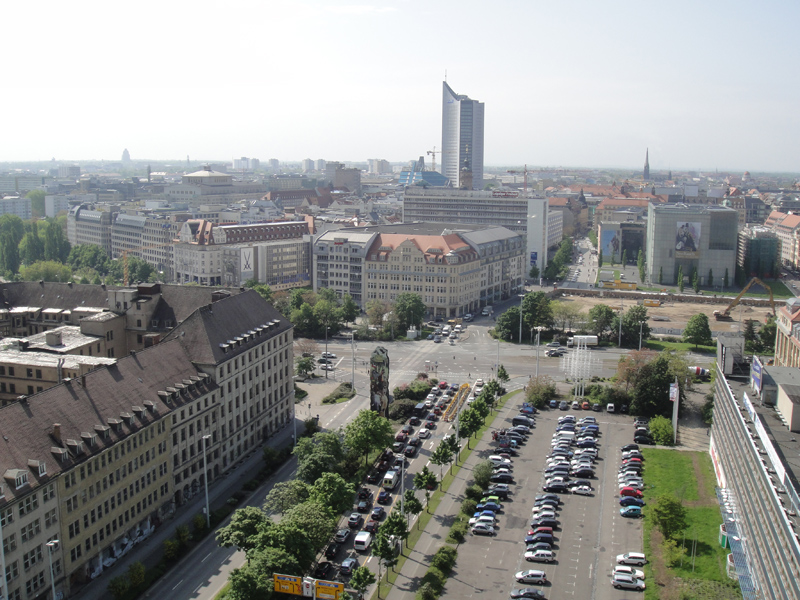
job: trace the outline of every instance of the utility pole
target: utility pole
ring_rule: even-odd
[[[625,301],[621,300],[621,305],[619,317],[619,338],[618,345],[621,349],[622,327],[622,323],[624,307],[624,302]]]

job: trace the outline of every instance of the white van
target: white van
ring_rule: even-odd
[[[367,550],[371,544],[372,540],[372,536],[369,532],[363,531],[357,534],[354,539],[354,548],[356,551],[363,552]]]
[[[449,325],[445,325],[442,330],[443,335],[447,336],[448,335],[449,335],[451,330]]]
[[[388,489],[394,489],[397,485],[399,481],[399,474],[395,471],[386,471],[383,482],[383,488]]]

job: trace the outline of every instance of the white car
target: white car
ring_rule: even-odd
[[[496,533],[493,525],[486,523],[477,523],[472,527],[471,531],[473,534],[484,535],[488,535],[492,536]]]
[[[482,378],[478,378],[475,382],[475,387],[481,387],[484,385],[484,381]]]
[[[644,579],[645,575],[644,575],[643,571],[627,566],[620,565],[615,567],[612,572],[612,576],[619,574],[627,575],[633,577],[637,579]]]
[[[520,583],[526,583],[543,584],[547,583],[546,575],[543,571],[537,570],[528,570],[515,573],[515,580]]]
[[[593,494],[592,488],[588,486],[579,486],[572,489],[572,493],[579,495],[584,495],[588,496]]]
[[[626,487],[630,487],[635,489],[642,490],[644,489],[644,483],[641,481],[624,480],[626,481],[619,482],[619,488],[620,490]]]
[[[418,431],[417,436],[421,439],[426,439],[430,437],[431,433],[429,429],[425,428],[422,428]]]
[[[548,485],[557,484],[562,484],[566,485],[568,483],[568,479],[559,476],[555,476],[550,478],[546,480],[545,485],[550,486]]]
[[[478,517],[474,517],[470,518],[469,523],[470,527],[480,523],[484,523],[493,527],[495,524],[495,518],[491,516],[487,515],[482,515]]]
[[[618,589],[634,589],[640,591],[644,590],[646,586],[644,581],[624,574],[614,575],[612,579],[612,585]]]
[[[531,518],[539,519],[542,518],[547,518],[556,519],[556,513],[551,510],[543,510],[538,512],[532,513]]]
[[[526,551],[524,555],[525,560],[532,562],[553,562],[555,559],[555,555],[552,551],[544,550],[537,550],[533,551]]]
[[[505,466],[510,466],[512,461],[510,459],[502,457],[498,455],[492,455],[487,459],[491,462],[496,466],[507,465]]]
[[[336,359],[338,357],[333,353],[327,352],[323,352],[322,354],[321,352],[321,357],[324,358],[332,359]]]
[[[617,555],[616,560],[617,564],[624,565],[635,565],[639,566],[644,565],[647,561],[645,554],[637,552],[629,552],[623,554]]]
[[[493,475],[500,474],[502,473],[511,475],[511,470],[508,468],[504,466],[500,466],[498,467],[494,467],[493,470]]]

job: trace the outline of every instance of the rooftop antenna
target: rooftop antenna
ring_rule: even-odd
[[[445,76],[444,78],[446,83],[447,81],[447,71],[445,68]]]

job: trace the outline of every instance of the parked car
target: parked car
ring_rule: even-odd
[[[510,598],[515,599],[530,599],[537,600],[544,599],[545,597],[543,592],[539,590],[532,588],[523,588],[519,589],[513,589],[510,593]]]
[[[621,498],[619,502],[621,506],[636,506],[640,507],[645,505],[644,500],[631,496],[626,496]]]
[[[580,486],[572,488],[572,493],[578,495],[584,495],[589,496],[593,494],[593,489],[589,486]]]
[[[334,541],[338,543],[345,543],[349,538],[351,533],[349,529],[341,529],[337,531],[334,537]]]
[[[546,575],[543,571],[537,570],[524,570],[516,573],[515,578],[517,582],[522,583],[547,584],[547,579]]]
[[[613,568],[612,572],[612,576],[620,574],[630,576],[639,579],[644,579],[645,576],[642,570],[635,569],[629,566],[620,565]]]
[[[524,555],[525,560],[532,562],[545,562],[549,563],[555,561],[555,555],[552,551],[544,550],[537,550],[529,552],[527,550]]]
[[[639,566],[644,565],[647,561],[645,554],[637,552],[629,552],[623,554],[617,555],[616,560],[617,564],[628,565],[635,565]]]
[[[628,575],[621,574],[617,575],[614,575],[612,579],[612,585],[618,589],[634,589],[640,591],[644,590],[646,586],[644,581],[630,576]]]
[[[641,491],[632,487],[623,487],[620,491],[620,496],[632,496],[640,499],[643,495]]]
[[[638,518],[642,516],[642,512],[640,507],[636,506],[626,506],[628,507],[623,507],[619,509],[621,516],[629,518]]]
[[[352,575],[353,570],[358,566],[358,562],[357,558],[353,557],[349,557],[342,561],[339,572],[343,575],[347,576]]]
[[[472,527],[471,532],[476,535],[484,535],[495,536],[495,530],[493,525],[486,523],[477,523]]]
[[[358,512],[351,514],[348,520],[348,526],[352,529],[360,528],[363,521],[363,517]]]

